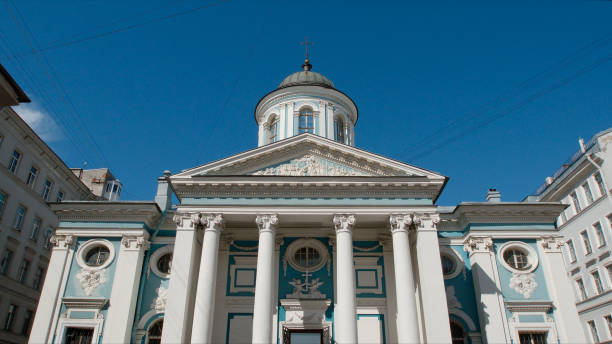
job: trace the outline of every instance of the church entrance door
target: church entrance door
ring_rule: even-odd
[[[291,329],[289,333],[287,344],[323,344],[323,329]]]

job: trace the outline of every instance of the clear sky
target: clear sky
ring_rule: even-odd
[[[482,201],[488,188],[500,189],[504,201],[521,201],[554,172],[578,147],[578,137],[588,138],[612,125],[612,1],[413,2],[353,1],[198,1],[194,0],[102,1],[61,1],[1,0],[0,5],[0,60],[33,100],[33,104],[16,108],[70,167],[110,167],[124,184],[123,199],[153,199],[157,179],[166,169],[175,172],[253,148],[257,143],[257,130],[252,111],[259,98],[276,87],[285,76],[300,69],[304,53],[300,43],[307,35],[315,44],[311,52],[313,69],[329,77],[339,89],[353,97],[361,113],[356,129],[356,146],[451,177],[438,203],[449,206],[462,201]]]

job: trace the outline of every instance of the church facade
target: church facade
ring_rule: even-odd
[[[574,290],[563,270],[562,240],[554,222],[566,206],[557,202],[501,202],[498,191],[490,190],[486,202],[462,203],[452,208],[435,205],[448,177],[356,148],[354,128],[359,115],[356,104],[322,75],[313,71],[307,59],[302,70],[291,75],[258,102],[255,111],[259,139],[257,148],[174,174],[167,172],[160,178],[154,202],[64,202],[51,205],[61,221],[52,239],[53,251],[30,338],[31,343],[365,343],[586,343],[574,301]],[[179,204],[170,204],[174,194]]]

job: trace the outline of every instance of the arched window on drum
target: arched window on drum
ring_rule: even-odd
[[[151,344],[161,344],[162,333],[163,327],[163,323],[164,319],[160,318],[150,325],[148,330],[147,333],[147,338],[146,343]]]
[[[273,114],[274,115],[271,115],[269,120],[266,125],[266,131],[267,143],[271,143],[275,142],[279,140],[279,118],[277,115]]]
[[[334,140],[341,143],[346,143],[345,134],[345,123],[341,116],[336,116],[334,119]]]
[[[299,110],[298,129],[298,134],[305,133],[314,133],[314,113],[311,107],[304,107]]]

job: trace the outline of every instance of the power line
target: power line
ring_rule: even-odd
[[[132,24],[99,33],[94,34],[77,39],[70,40],[63,42],[61,42],[27,52],[10,56],[8,58],[15,58],[52,50],[59,48],[78,44],[84,42],[101,38],[130,30],[157,22],[171,19],[177,17],[182,16],[196,12],[206,8],[210,8],[229,1],[231,0],[221,0],[180,11],[171,14],[153,18],[143,22]]]

